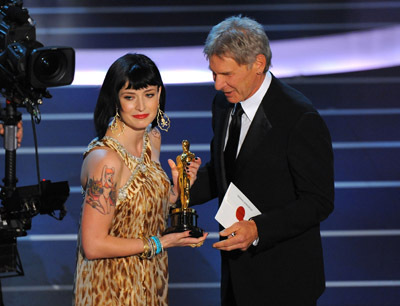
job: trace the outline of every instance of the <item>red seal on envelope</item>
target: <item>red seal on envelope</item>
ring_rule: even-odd
[[[236,216],[237,220],[242,221],[244,218],[245,214],[245,210],[243,206],[239,206],[236,211]]]

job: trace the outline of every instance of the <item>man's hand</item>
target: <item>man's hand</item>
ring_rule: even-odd
[[[23,134],[23,126],[22,121],[19,121],[17,125],[17,141],[18,147],[20,147],[22,142]]]
[[[220,232],[220,236],[224,237],[228,237],[228,239],[214,243],[213,247],[220,250],[229,251],[237,249],[244,251],[246,251],[258,237],[258,232],[256,224],[253,220],[248,221],[240,221],[235,223],[231,226]]]

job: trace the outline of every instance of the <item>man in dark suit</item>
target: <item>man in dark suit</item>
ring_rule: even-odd
[[[229,18],[214,27],[208,36],[204,50],[215,81],[215,87],[219,92],[212,103],[212,124],[214,135],[211,144],[211,160],[197,172],[197,180],[190,191],[191,205],[204,203],[218,196],[220,204],[231,181],[235,184],[262,213],[250,220],[240,221],[220,232],[221,240],[213,245],[222,255],[221,297],[222,305],[231,306],[267,305],[302,306],[316,305],[317,300],[325,288],[324,267],[319,224],[332,212],[334,204],[333,156],[330,134],[323,120],[305,96],[276,78],[269,71],[271,55],[268,39],[261,25],[252,19],[238,16]],[[239,122],[238,133],[233,127]],[[230,138],[237,134],[236,142]]]

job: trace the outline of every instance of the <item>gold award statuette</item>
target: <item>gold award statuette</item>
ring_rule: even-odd
[[[180,189],[180,195],[181,207],[173,209],[170,215],[170,227],[163,233],[166,234],[185,231],[190,230],[192,237],[201,237],[203,234],[203,230],[197,226],[197,220],[198,216],[195,210],[189,207],[190,197],[190,179],[188,175],[185,170],[188,163],[194,160],[195,154],[189,151],[190,145],[189,140],[183,140],[182,143],[183,153],[177,156],[176,161],[177,166],[179,173],[178,181]]]

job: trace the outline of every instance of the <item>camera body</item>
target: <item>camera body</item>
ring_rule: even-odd
[[[3,202],[3,207],[0,207],[0,231],[0,239],[3,237],[13,238],[11,237],[25,236],[27,230],[31,229],[31,219],[38,214],[45,214],[54,215],[54,211],[59,211],[59,216],[56,218],[61,220],[66,215],[66,210],[64,204],[69,195],[69,186],[67,181],[57,182],[52,182],[49,180],[43,180],[37,185],[25,186],[16,188],[11,197],[5,198]]]
[[[2,205],[0,209],[0,277],[8,277],[9,273],[23,276],[23,271],[16,245],[16,238],[27,235],[26,230],[31,229],[31,219],[38,214],[47,214],[61,220],[67,214],[64,204],[69,195],[69,186],[67,181],[53,183],[48,180],[40,181],[37,185],[17,187],[16,169],[17,131],[17,125],[21,118],[21,113],[17,111],[17,107],[26,107],[27,111],[35,118],[36,124],[40,122],[39,106],[42,102],[42,98],[52,98],[46,88],[68,85],[73,82],[75,67],[75,51],[69,47],[46,47],[36,39],[35,21],[29,16],[28,10],[24,8],[21,0],[14,0],[8,1],[0,0],[0,92],[6,99],[6,107],[0,110],[0,120],[4,126],[4,144],[6,161],[5,170],[4,186],[0,186],[0,198]],[[57,217],[55,211],[60,211]],[[35,139],[35,148],[37,144]]]
[[[54,46],[46,47],[36,39],[36,34],[35,21],[30,17],[27,9],[22,7],[22,1],[12,1],[2,1],[7,3],[0,8],[0,86],[3,91],[3,95],[20,98],[13,100],[30,99],[35,101],[45,97],[49,97],[46,88],[68,85],[72,83],[74,77],[75,65],[75,52],[73,48],[61,46]]]

